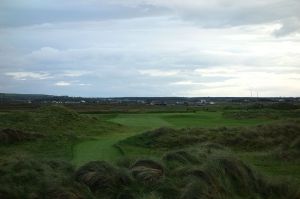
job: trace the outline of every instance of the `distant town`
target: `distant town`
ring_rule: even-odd
[[[91,97],[81,97],[59,96],[52,95],[32,94],[20,94],[0,93],[0,104],[33,104],[31,103],[39,104],[102,104],[137,104],[153,106],[174,106],[178,105],[195,106],[213,105],[217,104],[228,103],[268,103],[281,103],[279,102],[300,103],[300,97],[115,97],[111,98]]]

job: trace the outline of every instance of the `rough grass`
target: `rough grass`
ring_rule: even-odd
[[[76,180],[86,185],[90,188],[92,192],[96,193],[100,190],[110,192],[110,191],[119,187],[123,185],[129,184],[131,179],[125,174],[121,172],[109,163],[102,161],[92,161],[94,162],[90,162],[83,166],[78,169],[75,174],[76,178]]]
[[[187,198],[185,199],[194,198],[271,198],[299,198],[299,193],[295,185],[280,183],[274,180],[270,181],[260,174],[239,160],[227,157],[216,157],[209,160],[200,167],[188,168],[184,168],[176,172],[178,176],[185,179],[186,185],[183,190],[180,198]]]
[[[299,140],[300,126],[297,120],[291,121],[279,122],[275,124],[260,125],[252,127],[236,127],[232,128],[226,127],[210,129],[198,128],[188,128],[182,129],[162,128],[145,132],[145,133],[131,137],[121,141],[118,145],[126,155],[130,155],[137,154],[136,150],[141,154],[145,154],[155,156],[159,156],[166,151],[173,149],[173,151],[167,153],[165,158],[170,160],[173,165],[187,164],[193,164],[193,162],[199,162],[206,154],[199,154],[200,159],[194,157],[190,157],[183,151],[187,148],[203,148],[207,151],[213,151],[220,148],[219,152],[227,149],[231,149],[230,153],[236,155],[248,163],[254,166],[259,170],[273,176],[279,176],[292,178],[300,182],[300,159]],[[174,157],[177,161],[173,161]]]
[[[267,119],[265,120],[272,119],[270,120],[278,119],[297,118],[299,118],[300,116],[300,109],[284,110],[264,109],[250,109],[246,110],[242,109],[243,110],[228,110],[224,112],[222,114],[224,118],[229,119],[236,119],[240,120],[251,119]]]
[[[44,106],[34,111],[23,111],[12,112],[0,115],[0,128],[9,128],[27,131],[31,131],[40,133],[48,136],[55,135],[53,136],[69,133],[75,133],[79,135],[95,134],[100,131],[105,132],[113,131],[118,128],[121,128],[121,126],[107,121],[100,120],[96,117],[81,115],[74,111],[63,106],[54,105],[50,106]]]
[[[159,163],[155,161],[147,159],[139,159],[141,160],[137,160],[130,168],[130,172],[131,171],[133,177],[140,182],[147,185],[155,184],[156,183],[162,179],[164,175],[164,167]]]
[[[1,130],[0,131],[0,144],[10,144],[27,141],[31,140],[35,140],[39,138],[41,138],[44,136],[41,134],[35,133],[31,133],[18,130],[10,129],[3,129]]]
[[[92,162],[85,165],[78,169],[76,173],[76,179],[80,182],[88,186],[95,195],[99,197],[116,198],[146,198],[199,199],[219,199],[244,198],[267,199],[298,199],[300,195],[297,185],[287,181],[281,182],[275,179],[270,179],[259,173],[238,159],[218,152],[219,148],[212,151],[208,151],[208,145],[202,148],[190,150],[171,151],[164,155],[161,160],[156,160],[140,158],[122,160],[115,166],[106,162]]]
[[[253,118],[239,119],[227,117],[223,117],[222,111],[216,111],[212,112],[208,111],[199,111],[192,113],[155,113],[133,114],[121,114],[117,115],[113,118],[110,119],[110,121],[124,125],[132,127],[143,127],[143,131],[146,128],[171,127],[180,127],[178,128],[187,127],[204,127],[227,126],[242,126],[253,125],[270,121],[273,119],[259,118]]]
[[[0,176],[1,174],[0,183],[0,199],[18,199],[22,198],[27,199],[35,199],[40,198],[51,199],[55,198],[70,199],[74,199],[91,198],[91,195],[85,187],[74,181],[73,176],[74,171],[72,165],[66,162],[54,160],[42,161],[38,161],[34,159],[20,158],[22,159],[15,159],[8,161],[4,161],[0,163]]]
[[[164,155],[161,160],[156,160],[138,157],[124,161],[124,159],[115,165],[102,161],[94,161],[86,164],[76,170],[67,162],[55,160],[39,161],[32,159],[21,158],[3,162],[0,165],[0,172],[1,176],[0,181],[0,198],[7,199],[20,199],[18,198],[31,199],[41,198],[50,199],[54,198],[69,199],[79,199],[108,198],[115,199],[122,198],[179,199],[188,199],[192,198],[207,199],[256,198],[254,199],[298,199],[300,195],[297,185],[289,181],[280,181],[275,179],[271,179],[257,172],[240,160],[230,156],[218,152],[223,150],[215,149],[209,151],[207,145],[197,149],[176,151],[171,151]],[[173,164],[176,160],[181,164]],[[172,154],[178,154],[173,157]],[[185,161],[181,160],[185,157]]]
[[[145,132],[145,133],[134,136],[120,142],[119,145],[134,145],[147,148],[180,148],[194,144],[210,142],[225,146],[248,150],[274,149],[280,147],[287,150],[291,149],[298,150],[300,131],[299,121],[288,121],[275,124],[260,125],[253,127],[238,127],[232,128],[224,127],[211,129],[199,128],[171,129],[173,128],[161,128]]]
[[[62,130],[67,131],[73,130],[82,124],[82,120],[85,120],[79,114],[62,106],[46,106],[32,112],[14,112],[0,115],[0,127],[6,127],[13,128],[22,130],[35,131],[46,134],[47,133],[53,133],[58,131],[61,132]]]

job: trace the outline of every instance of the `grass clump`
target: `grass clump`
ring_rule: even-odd
[[[130,170],[132,174],[133,177],[138,181],[144,184],[148,185],[155,184],[159,181],[164,177],[164,169],[163,165],[156,161],[147,159],[139,159],[141,160],[137,160],[131,167]]]
[[[190,151],[182,149],[182,150],[171,151],[164,154],[162,158],[166,165],[170,168],[174,168],[186,165],[198,165],[203,163],[203,161],[205,161],[207,157],[207,154],[201,151],[197,150],[190,150]]]
[[[55,160],[47,161],[41,161],[25,158],[15,159],[8,161],[1,162],[0,167],[0,198],[3,199],[20,199],[18,198],[31,199],[41,198],[50,199],[54,198],[73,199],[90,198],[88,193],[83,186],[73,180],[73,167],[67,162]]]
[[[35,139],[43,137],[43,135],[42,134],[34,133],[30,133],[18,130],[12,129],[6,128],[8,129],[1,129],[0,132],[0,144],[11,144],[20,142],[24,141],[35,140]]]
[[[80,182],[88,186],[93,193],[98,197],[102,198],[135,198],[188,199],[230,199],[234,198],[239,199],[243,198],[264,199],[299,199],[300,193],[296,185],[290,182],[279,182],[273,179],[272,180],[259,173],[254,169],[250,167],[240,160],[230,156],[221,155],[212,153],[200,162],[191,164],[187,161],[179,165],[168,166],[170,162],[174,161],[174,158],[166,158],[173,154],[179,154],[183,157],[177,158],[180,160],[184,157],[191,157],[196,153],[191,151],[186,150],[183,154],[182,151],[170,152],[162,157],[162,164],[160,160],[142,159],[138,159],[129,167],[116,167],[106,162],[101,161],[88,163],[77,170],[76,175],[76,179]]]
[[[76,180],[88,186],[92,192],[96,195],[102,196],[106,195],[115,197],[121,193],[115,193],[116,190],[121,190],[123,186],[131,184],[131,179],[126,172],[122,172],[122,170],[116,168],[110,164],[104,161],[94,161],[88,163],[81,167],[76,171],[75,176]]]
[[[279,149],[274,150],[272,154],[276,157],[280,159],[291,161],[295,160],[299,160],[300,158],[300,136],[299,136],[294,140],[290,142],[292,143],[287,143],[280,145],[281,146],[277,148]]]
[[[290,183],[279,183],[275,181],[270,181],[264,176],[255,171],[254,169],[245,164],[241,161],[232,157],[222,156],[214,156],[208,158],[203,164],[199,165],[178,167],[172,173],[175,178],[182,179],[182,184],[184,185],[178,198],[183,199],[188,199],[193,198],[200,199],[243,198],[259,198],[263,199],[286,198],[298,198],[300,193],[297,190],[297,186]]]

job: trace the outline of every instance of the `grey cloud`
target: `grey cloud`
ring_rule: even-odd
[[[39,72],[8,72],[4,74],[7,76],[10,76],[17,80],[27,80],[28,78],[31,79],[35,79],[42,80],[52,78],[54,78],[47,73]]]
[[[75,72],[82,67],[86,70],[92,70],[90,71],[99,70],[112,69],[116,71],[124,68],[127,70],[131,68],[136,69],[158,68],[162,69],[166,68],[169,69],[178,69],[187,68],[191,70],[200,67],[204,68],[208,67],[224,65],[241,64],[249,63],[253,62],[253,56],[239,53],[233,54],[224,54],[217,52],[209,52],[201,51],[197,53],[178,50],[179,51],[170,51],[166,50],[154,51],[150,49],[146,50],[132,49],[86,48],[88,49],[74,49],[60,50],[50,47],[44,47],[40,49],[24,56],[20,58],[20,62],[24,61],[24,65],[28,66],[27,69],[35,70],[40,69],[43,65],[43,69],[53,71],[58,70],[68,70],[70,71],[75,70]]]
[[[300,18],[295,18],[295,17],[293,18],[289,18],[282,21],[282,28],[281,26],[279,30],[274,31],[274,35],[277,37],[279,37],[287,35],[293,33],[300,32]]]
[[[1,24],[6,26],[0,28],[0,92],[25,92],[95,96],[152,96],[175,95],[206,95],[214,92],[221,95],[229,91],[235,94],[233,89],[214,89],[237,85],[237,95],[243,95],[243,89],[256,82],[260,83],[270,77],[269,85],[282,85],[287,88],[292,88],[288,91],[275,89],[271,92],[288,92],[293,96],[299,89],[299,39],[297,33],[281,39],[274,37],[269,33],[275,28],[274,23],[280,23],[284,25],[273,34],[278,37],[298,32],[299,13],[295,11],[300,7],[298,1],[288,0],[241,1],[225,0],[212,0],[208,1],[190,0],[183,1],[179,0],[114,0],[107,2],[100,0],[60,0],[46,1],[30,0],[25,1],[13,0],[5,0],[7,5],[0,9],[0,15],[8,17],[0,18]],[[249,76],[257,79],[253,82],[249,80]],[[197,73],[196,69],[202,69],[203,73]],[[149,72],[141,74],[142,69]],[[176,75],[171,71],[180,71]],[[17,10],[16,18],[12,18]]]
[[[296,0],[254,0],[250,2],[246,1],[226,0],[213,0],[209,1],[199,0],[189,0],[185,1],[173,0],[138,0],[123,0],[105,1],[101,0],[97,1],[84,1],[80,0],[74,1],[51,1],[47,0],[41,3],[31,0],[21,3],[15,0],[4,0],[3,6],[0,10],[1,15],[0,20],[0,26],[14,26],[38,24],[51,23],[106,20],[136,18],[153,16],[168,16],[185,20],[186,22],[190,22],[206,28],[221,28],[231,26],[235,26],[275,22],[282,23],[283,27],[274,33],[277,36],[282,36],[299,30],[300,8],[300,1]]]
[[[255,0],[250,2],[244,1],[240,1],[228,0],[226,1],[221,0],[213,2],[216,4],[204,3],[198,6],[184,7],[183,8],[177,7],[174,8],[184,20],[193,22],[203,27],[211,28],[215,28],[245,25],[253,24],[272,23],[282,23],[283,27],[278,31],[274,33],[277,36],[283,36],[287,34],[295,31],[299,31],[300,26],[299,22],[300,18],[300,1],[294,0],[279,0],[271,1],[273,0],[259,1]],[[291,17],[294,20],[290,20]]]
[[[167,13],[169,9],[159,6],[155,6],[148,4],[139,4],[134,6],[127,4],[114,4],[104,1],[95,2],[81,1],[58,1],[56,0],[52,1],[46,0],[41,3],[31,0],[18,4],[16,0],[9,1],[5,0],[0,9],[0,26],[10,27],[11,26],[27,26],[36,24],[68,22],[89,21],[121,19],[152,16],[163,15]]]
[[[277,22],[283,24],[282,28],[274,33],[277,36],[283,36],[293,32],[299,32],[300,26],[299,22],[300,18],[300,1],[296,0],[259,0],[247,1],[225,0],[197,1],[198,0],[180,1],[175,0],[171,1],[157,1],[149,0],[148,3],[158,5],[163,5],[172,10],[181,18],[189,22],[192,22],[202,27],[211,28],[220,28],[234,26]]]

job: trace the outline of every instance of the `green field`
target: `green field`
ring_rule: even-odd
[[[248,196],[252,199],[298,199],[299,194],[296,188],[300,183],[300,160],[299,156],[300,142],[299,110],[276,110],[264,109],[260,110],[228,109],[216,108],[204,110],[188,109],[184,112],[181,106],[177,113],[173,106],[171,112],[161,111],[156,107],[155,112],[136,109],[129,111],[130,107],[126,107],[126,111],[107,110],[107,113],[89,112],[82,111],[82,113],[60,106],[48,106],[28,111],[13,111],[0,113],[0,152],[0,175],[0,198],[16,199],[20,198],[33,199],[36,195],[42,198],[59,198],[63,196],[72,199],[87,198],[91,199],[104,198],[156,199],[169,198],[189,199],[198,194],[204,194],[208,197],[195,197],[209,199],[239,199]],[[245,190],[239,193],[239,189]]]

